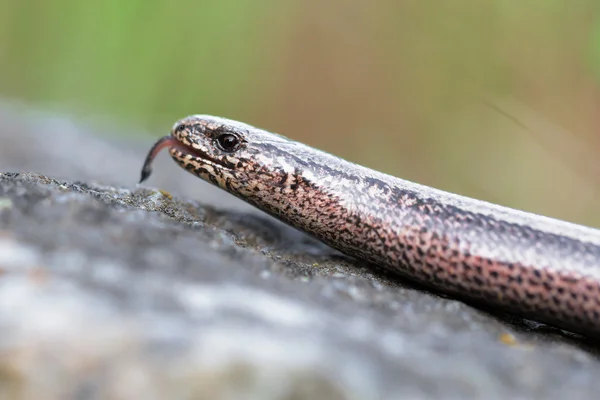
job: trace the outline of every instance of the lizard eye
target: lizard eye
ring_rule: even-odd
[[[220,134],[216,139],[217,144],[220,149],[227,152],[232,152],[238,148],[240,142],[238,137],[232,134]]]
[[[185,130],[186,126],[186,125],[182,123],[178,125],[175,128],[175,132],[178,132],[179,133]]]

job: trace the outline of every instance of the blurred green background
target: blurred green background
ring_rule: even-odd
[[[159,0],[0,0],[0,97],[26,101],[37,107],[78,116],[101,116],[148,132],[147,142],[165,133],[176,119],[191,113],[209,113],[240,120],[280,133],[376,169],[438,188],[600,227],[600,3],[596,0],[462,0],[440,1],[412,0],[286,0],[163,1]]]

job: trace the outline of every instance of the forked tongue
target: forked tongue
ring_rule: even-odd
[[[152,163],[158,153],[165,148],[173,147],[177,145],[177,140],[170,135],[167,135],[158,140],[153,146],[150,150],[145,160],[141,173],[141,178],[139,184],[148,179],[152,172]]]

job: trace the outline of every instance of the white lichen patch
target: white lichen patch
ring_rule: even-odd
[[[0,236],[0,268],[6,271],[13,271],[28,270],[40,264],[40,254],[32,248],[7,236],[5,237]]]
[[[10,209],[13,207],[13,203],[11,199],[9,198],[4,197],[0,198],[0,211],[4,210],[5,209]]]

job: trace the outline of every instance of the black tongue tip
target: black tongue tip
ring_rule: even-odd
[[[152,171],[151,165],[153,161],[156,156],[162,149],[170,147],[177,144],[176,140],[172,136],[168,135],[158,140],[152,147],[148,153],[144,162],[139,183],[141,183],[147,179],[151,175]]]
[[[142,170],[141,173],[141,177],[139,182],[140,184],[147,179],[148,179],[152,172],[151,168],[145,166]]]

